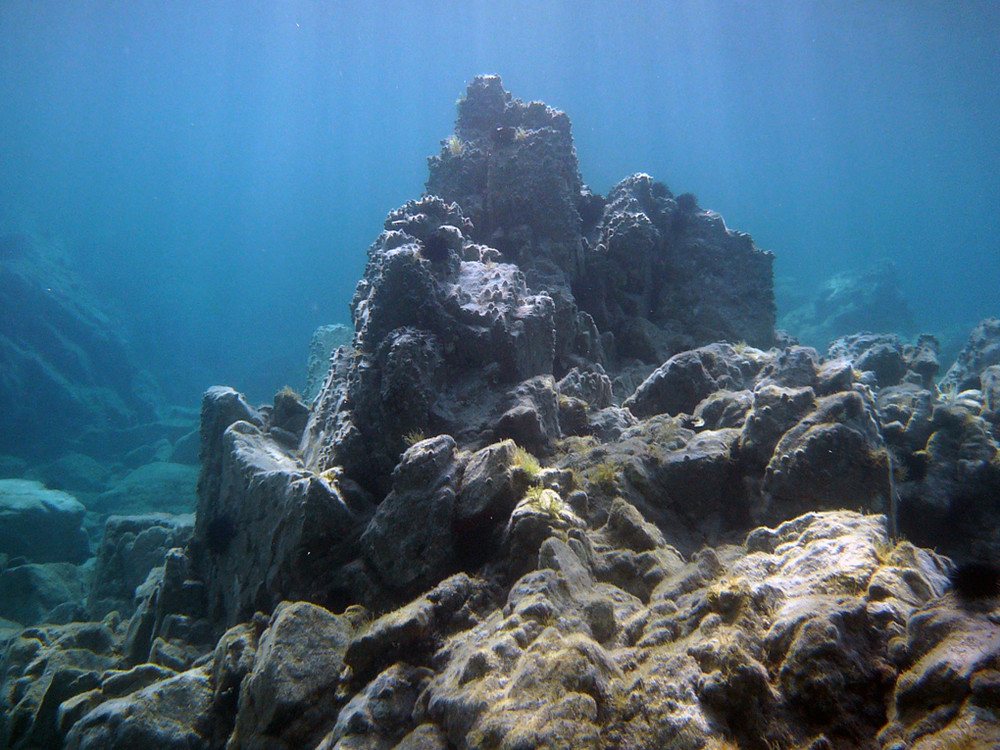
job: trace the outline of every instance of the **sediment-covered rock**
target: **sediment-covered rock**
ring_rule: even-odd
[[[210,683],[204,670],[196,669],[163,680],[121,698],[112,699],[102,703],[74,723],[66,736],[65,747],[71,750],[124,750],[137,747],[166,748],[188,748],[192,750],[208,750],[210,746],[211,702],[212,696]]]
[[[75,696],[98,687],[103,673],[107,670],[120,668],[125,664],[118,648],[120,641],[120,621],[113,617],[98,623],[75,623],[59,626],[52,625],[24,630],[5,649],[3,660],[2,702],[3,706],[0,736],[5,746],[13,748],[59,747],[63,733],[58,722],[60,705]]]
[[[912,748],[920,750],[942,747],[992,747],[1000,744],[1000,721],[996,718],[1000,702],[1000,638],[997,631],[996,615],[981,607],[968,608],[952,596],[930,603],[909,619],[905,633],[895,637],[890,645],[891,655],[901,670],[893,692],[888,723],[877,737],[885,748]]]
[[[336,616],[319,607],[302,602],[278,605],[257,646],[253,666],[241,684],[234,732],[228,744],[232,748],[292,748],[315,745],[335,719],[341,700],[337,689],[341,680],[344,653],[355,626],[346,618]]]
[[[41,483],[28,480],[4,479],[0,481],[0,552],[12,558],[22,557],[34,563],[59,562],[80,563],[90,556],[89,542],[82,526],[85,508],[76,498],[62,491],[46,489]]]

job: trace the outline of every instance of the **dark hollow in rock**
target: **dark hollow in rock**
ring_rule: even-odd
[[[1000,595],[1000,566],[990,562],[979,561],[961,564],[955,567],[949,575],[949,580],[952,590],[961,600],[969,602],[977,600],[991,598]]]

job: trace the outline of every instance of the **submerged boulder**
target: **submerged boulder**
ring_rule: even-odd
[[[0,617],[28,626],[44,623],[61,623],[76,619],[84,619],[83,601],[89,584],[89,571],[68,563],[25,564],[0,566]]]
[[[380,505],[360,540],[362,554],[386,587],[409,596],[415,595],[452,572],[457,563],[452,530],[455,517],[455,505],[461,474],[461,464],[456,459],[456,443],[450,436],[444,435],[417,443],[407,451],[393,473],[393,489]]]
[[[38,482],[18,479],[2,479],[0,483],[0,552],[12,558],[22,557],[34,563],[59,562],[81,563],[90,556],[89,542],[82,525],[86,508],[75,498],[62,491],[47,489]]]
[[[301,461],[249,422],[238,421],[225,428],[219,445],[221,482],[202,480],[194,533],[189,549],[198,577],[206,583],[210,618],[228,627],[252,615],[255,610],[269,611],[286,595],[309,598],[329,589],[325,582],[330,572],[354,556],[356,540],[373,510],[363,493],[341,490],[336,474],[316,475],[304,468]],[[216,465],[214,460],[208,460],[206,466]]]
[[[126,616],[131,614],[135,605],[136,590],[146,579],[152,569],[163,564],[167,551],[173,548],[183,547],[191,537],[194,525],[194,515],[172,516],[165,513],[140,516],[112,516],[106,522],[102,539],[97,551],[94,578],[89,590],[87,605],[91,618],[100,618],[115,610]]]

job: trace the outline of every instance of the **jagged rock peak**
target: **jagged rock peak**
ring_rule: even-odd
[[[427,192],[458,203],[477,229],[472,238],[500,249],[506,258],[527,266],[534,257],[549,258],[570,277],[577,269],[582,223],[580,210],[589,199],[590,191],[585,188],[580,175],[568,115],[537,101],[526,104],[505,91],[498,76],[479,76],[470,83],[465,97],[459,102],[454,134],[443,141],[440,154],[430,157]]]

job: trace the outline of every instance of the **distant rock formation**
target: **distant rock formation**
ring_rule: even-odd
[[[0,453],[38,460],[72,449],[97,457],[130,449],[141,426],[156,419],[155,388],[150,378],[136,368],[113,321],[90,300],[66,264],[59,260],[57,254],[26,234],[0,235],[0,385]]]
[[[349,345],[353,336],[353,332],[348,326],[340,323],[318,327],[314,332],[309,346],[306,383],[302,395],[305,403],[310,403],[319,392],[330,366],[330,362],[333,352],[341,346]]]
[[[870,266],[839,273],[823,282],[818,292],[813,298],[803,300],[799,291],[789,296],[788,303],[792,306],[782,315],[779,325],[794,334],[801,342],[821,349],[829,345],[836,338],[860,331],[889,331],[905,334],[916,333],[913,312],[903,293],[894,264],[887,261]]]

